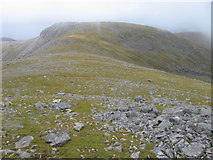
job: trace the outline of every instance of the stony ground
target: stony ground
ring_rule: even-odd
[[[3,84],[2,88],[3,102],[1,103],[2,113],[2,147],[1,152],[4,158],[100,158],[171,158],[211,158],[212,152],[212,141],[210,88],[211,84],[204,82],[141,67],[103,57],[86,54],[48,54],[42,57],[30,57],[21,61],[13,62],[8,65],[3,65]]]

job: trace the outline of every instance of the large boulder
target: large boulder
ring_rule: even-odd
[[[71,139],[68,133],[66,132],[62,133],[56,133],[58,134],[51,133],[44,137],[44,139],[48,144],[49,142],[51,146],[56,147],[60,147],[64,145],[65,143]]]
[[[198,158],[202,156],[204,152],[204,146],[202,144],[198,143],[194,143],[188,146],[183,148],[182,151],[183,155],[187,156],[189,158]]]

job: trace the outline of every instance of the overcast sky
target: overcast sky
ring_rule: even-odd
[[[108,21],[127,22],[147,25],[168,30],[172,32],[179,32],[192,31],[203,32],[210,36],[211,30],[211,5],[210,0],[146,0],[148,1],[142,0],[0,0],[1,12],[1,21],[2,31],[0,36],[8,37],[20,40],[24,40],[38,36],[43,29],[55,23],[63,22],[70,21],[68,22],[97,21]]]

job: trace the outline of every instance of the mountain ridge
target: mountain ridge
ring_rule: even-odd
[[[198,46],[192,42],[168,31],[163,30],[152,27],[135,24],[112,22],[67,22],[63,23],[57,23],[43,30],[37,38],[28,41],[28,44],[24,43],[20,45],[24,50],[13,53],[16,55],[3,54],[3,59],[7,60],[7,56],[11,60],[15,58],[16,59],[35,54],[45,54],[45,52],[55,53],[60,52],[70,52],[68,51],[85,52],[108,56],[141,66],[157,69],[177,74],[184,75],[195,78],[210,79],[210,65],[211,61],[210,51],[203,46]]]

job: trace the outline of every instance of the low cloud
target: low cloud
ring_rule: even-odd
[[[8,0],[3,2],[2,21],[2,35],[8,37],[21,40],[32,38],[38,35],[45,28],[55,23],[67,21],[73,21],[77,22],[86,21],[111,21],[135,23],[147,25],[171,31],[172,32],[202,32],[209,36],[211,33],[211,2],[142,2],[138,0],[133,1],[127,0],[122,1],[90,0],[86,1],[80,0],[77,1],[73,0],[48,0],[44,1],[40,0],[35,1],[35,0],[30,1],[22,0]]]

